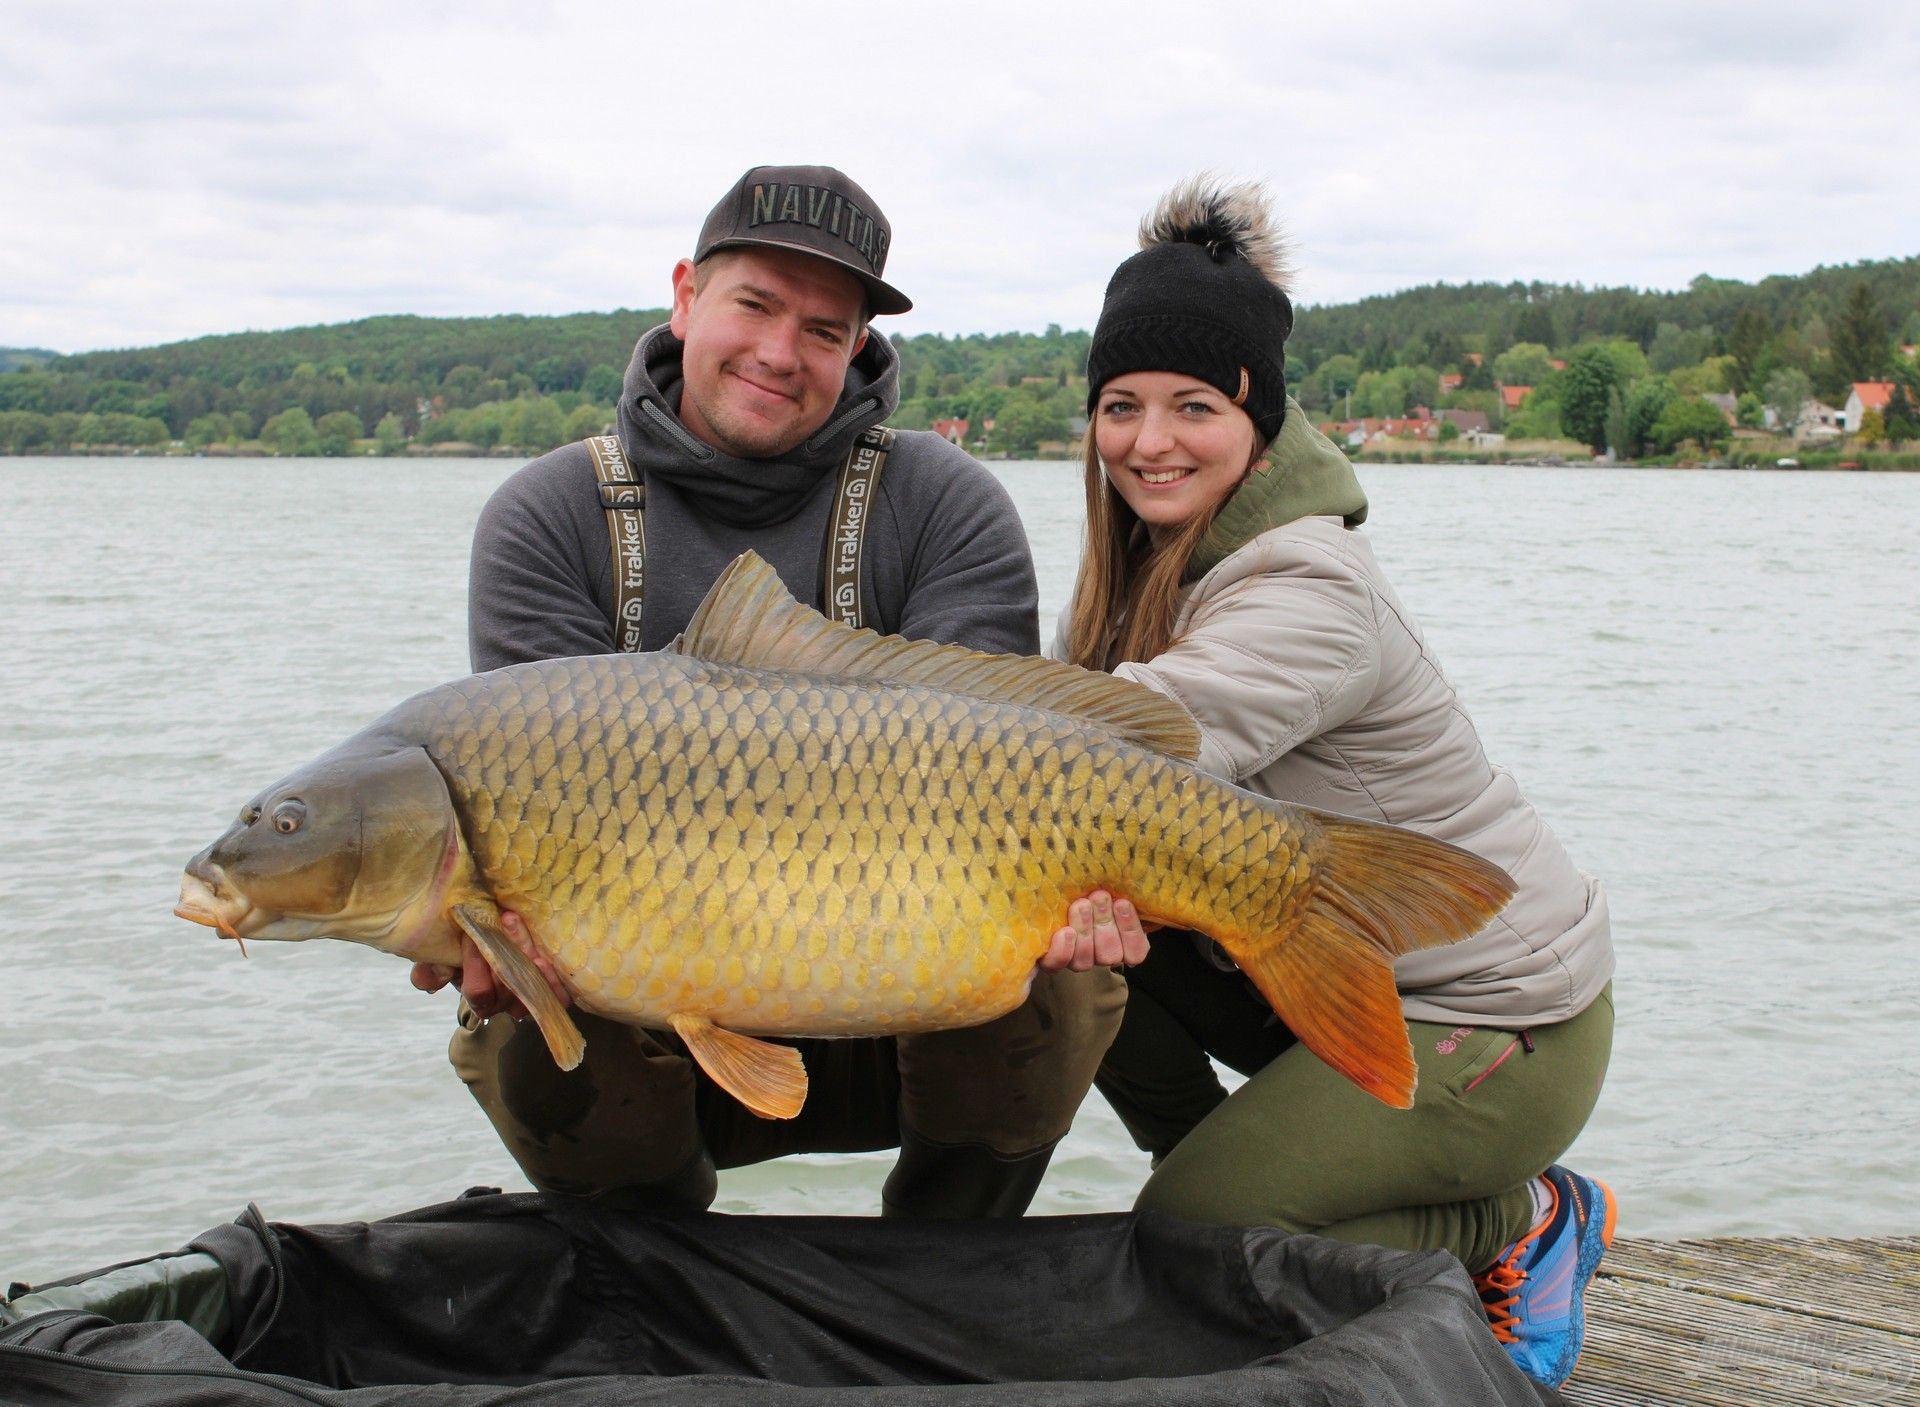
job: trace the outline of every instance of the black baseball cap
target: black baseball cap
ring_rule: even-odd
[[[911,310],[911,300],[881,279],[891,241],[890,225],[866,191],[835,168],[823,166],[761,166],[748,170],[711,211],[701,230],[694,257],[696,263],[721,250],[743,247],[783,248],[809,254],[845,268],[865,287],[872,314],[898,314]]]

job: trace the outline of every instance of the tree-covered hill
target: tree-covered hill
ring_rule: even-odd
[[[0,347],[0,374],[20,368],[42,365],[56,358],[59,354],[45,349]]]
[[[1482,412],[1513,434],[1606,442],[1608,413],[1635,453],[1668,403],[1714,393],[1748,397],[1749,418],[1775,403],[1797,415],[1799,393],[1837,404],[1851,382],[1911,374],[1898,346],[1920,342],[1920,256],[1772,277],[1753,284],[1701,276],[1679,291],[1536,284],[1432,285],[1342,305],[1302,307],[1288,351],[1289,384],[1310,411],[1400,417],[1417,405]],[[383,450],[451,442],[538,452],[605,424],[636,337],[666,317],[661,309],[547,317],[432,318],[391,315],[335,325],[206,337],[156,347],[52,357],[16,350],[0,376],[0,451],[42,453],[91,446],[252,445],[283,453],[345,453],[371,436]],[[970,443],[1015,454],[1070,439],[1083,404],[1088,333],[1049,326],[1043,333],[896,336],[903,369],[898,426],[966,419]]]

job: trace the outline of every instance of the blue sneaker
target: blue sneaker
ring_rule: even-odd
[[[1541,1223],[1507,1249],[1489,1269],[1474,1277],[1493,1332],[1521,1371],[1534,1381],[1557,1388],[1571,1376],[1584,1341],[1583,1295],[1614,1235],[1618,1204],[1606,1185],[1555,1165],[1543,1175],[1553,1195],[1553,1204]]]

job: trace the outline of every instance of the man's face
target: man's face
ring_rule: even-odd
[[[852,275],[821,259],[785,250],[746,247],[711,256],[697,278],[693,262],[684,259],[675,267],[671,330],[685,344],[680,419],[698,439],[736,458],[776,458],[802,443],[823,425],[842,394],[847,365],[865,343],[863,288]]]

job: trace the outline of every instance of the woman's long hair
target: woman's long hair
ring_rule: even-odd
[[[1103,671],[1120,662],[1149,660],[1170,647],[1182,602],[1186,569],[1227,499],[1153,540],[1144,524],[1108,480],[1097,451],[1095,425],[1089,423],[1083,457],[1087,526],[1065,643],[1066,657],[1080,666]],[[1267,194],[1256,182],[1229,186],[1204,172],[1175,186],[1140,223],[1139,240],[1142,251],[1170,242],[1201,243],[1218,259],[1225,253],[1245,258],[1266,280],[1285,293],[1290,279],[1288,252],[1278,227],[1271,221]],[[1257,433],[1250,469],[1269,449]]]
[[[1146,527],[1108,479],[1098,453],[1094,429],[1090,423],[1083,456],[1086,527],[1065,642],[1067,659],[1087,669],[1104,670],[1124,661],[1147,661],[1169,648],[1182,602],[1186,568],[1227,498],[1152,542]]]

